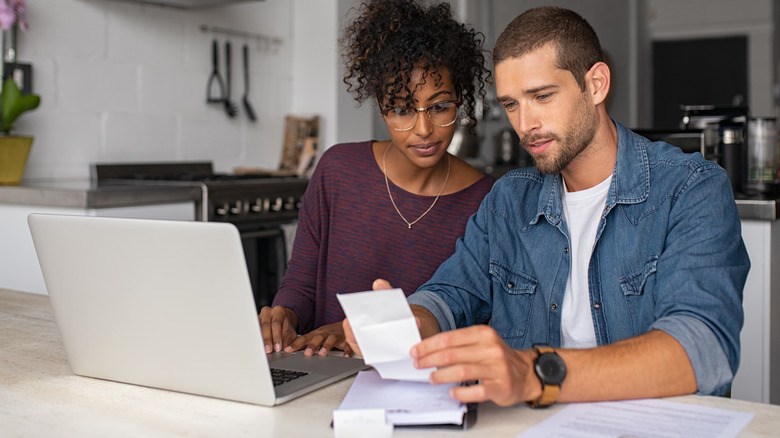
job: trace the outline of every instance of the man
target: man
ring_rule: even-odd
[[[652,143],[610,119],[604,106],[610,85],[610,70],[603,61],[599,41],[589,24],[574,12],[552,6],[529,10],[515,19],[500,36],[493,51],[497,97],[536,167],[512,171],[499,180],[468,224],[464,238],[458,242],[456,252],[409,300],[424,340],[410,351],[417,367],[438,367],[431,375],[432,384],[478,380],[476,385],[453,388],[452,396],[467,403],[491,400],[502,406],[525,401],[540,407],[559,401],[590,401],[669,396],[689,393],[722,394],[728,391],[739,362],[739,334],[743,323],[742,292],[750,263],[741,237],[740,222],[727,174],[715,164],[664,143]],[[350,344],[357,347],[349,330]]]

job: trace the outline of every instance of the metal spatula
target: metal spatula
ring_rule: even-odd
[[[248,99],[249,87],[248,46],[245,43],[243,46],[243,63],[244,85],[244,93],[242,99],[243,106],[248,117],[252,121],[256,121],[257,119],[253,108]]]
[[[225,96],[225,85],[222,78],[219,73],[218,56],[218,43],[215,38],[212,43],[212,71],[207,82],[207,102],[212,103],[223,103]],[[218,89],[214,90],[215,86]]]

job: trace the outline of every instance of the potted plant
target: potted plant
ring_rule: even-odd
[[[28,26],[24,16],[26,6],[24,0],[0,0],[0,29],[2,33],[2,85],[0,92],[0,185],[18,185],[22,176],[32,144],[33,138],[28,136],[15,136],[11,134],[14,122],[23,113],[37,108],[40,103],[40,96],[32,94],[23,95],[13,77],[16,61],[16,38],[19,30],[25,31]]]

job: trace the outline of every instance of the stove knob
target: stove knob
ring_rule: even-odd
[[[270,210],[270,202],[271,202],[269,198],[264,198],[263,201],[263,211],[265,212],[269,212]]]
[[[284,205],[284,209],[288,211],[290,211],[294,210],[296,206],[295,197],[291,196],[287,198],[287,202]]]
[[[216,207],[214,212],[216,217],[222,217],[227,216],[229,207],[228,203],[224,203]]]
[[[235,215],[240,215],[242,212],[243,208],[243,204],[241,200],[237,200],[234,204],[230,209],[230,214]]]
[[[254,202],[250,204],[249,208],[249,212],[252,213],[261,213],[263,210],[262,200],[261,198],[257,198]]]
[[[282,210],[283,208],[283,204],[284,202],[281,197],[277,197],[274,201],[270,208],[272,210],[270,211],[278,212]]]

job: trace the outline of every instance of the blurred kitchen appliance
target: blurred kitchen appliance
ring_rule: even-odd
[[[680,127],[686,130],[701,129],[704,134],[704,153],[707,158],[718,162],[727,172],[735,192],[748,196],[774,195],[780,192],[780,181],[778,177],[779,153],[777,126],[775,118],[749,117],[748,107],[738,106],[690,105],[681,107],[684,113]]]
[[[508,127],[499,131],[496,135],[496,164],[515,165],[518,163],[518,158],[520,146],[519,143],[519,138],[513,129]]]
[[[708,155],[705,147],[706,143],[705,136],[705,131],[701,129],[675,129],[671,130],[657,129],[633,129],[634,132],[647,138],[652,141],[663,141],[678,147],[684,152],[689,153],[699,152],[706,158],[711,159]]]
[[[456,128],[452,139],[447,149],[449,153],[463,159],[471,159],[479,157],[479,139],[476,133],[476,129],[469,124],[469,120],[466,118],[462,118]]]
[[[780,182],[778,178],[778,172],[780,149],[775,118],[757,118],[748,119],[748,126],[747,171],[745,187],[745,191],[749,193],[768,194],[775,194],[780,192]]]
[[[514,129],[510,127],[505,127],[496,133],[494,138],[495,144],[495,164],[499,166],[522,167],[533,166],[533,160],[531,156],[522,146],[518,135]]]
[[[747,121],[749,111],[747,107],[739,106],[697,105],[682,105],[683,116],[680,123],[680,129],[685,130],[698,129],[703,131],[705,144],[703,154],[706,158],[720,163],[720,154],[719,145],[721,141],[721,125],[726,126],[742,125],[744,132],[744,127]]]
[[[195,201],[195,219],[201,221],[232,223],[239,229],[258,310],[264,305],[270,305],[286,270],[287,252],[283,225],[292,223],[297,219],[301,200],[308,184],[308,179],[282,173],[227,174],[214,172],[211,162],[176,162],[172,163],[102,163],[92,165],[92,175],[98,185],[149,185],[163,188],[167,186],[195,186],[201,189],[201,198]]]
[[[680,124],[682,129],[703,129],[705,146],[705,157],[717,162],[727,171],[734,193],[742,193],[746,186],[748,147],[750,140],[747,129],[749,109],[744,106],[689,105],[682,105],[683,117]]]
[[[739,123],[720,122],[719,129],[719,141],[718,145],[719,155],[718,163],[726,170],[734,192],[737,193],[742,192],[745,175],[745,165],[746,151],[744,125]]]

